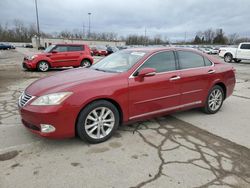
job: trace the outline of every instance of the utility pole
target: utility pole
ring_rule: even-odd
[[[185,32],[185,38],[184,43],[186,44],[187,32]]]
[[[35,0],[36,16],[37,27],[38,41],[38,47],[40,47],[40,33],[39,22],[38,11],[37,0]]]
[[[85,24],[83,22],[83,32],[82,36],[84,37],[82,37],[84,40],[85,36]]]
[[[90,12],[88,13],[89,17],[89,26],[88,37],[89,39],[91,34],[90,29],[90,19],[91,13]]]

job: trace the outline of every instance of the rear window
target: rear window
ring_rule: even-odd
[[[212,62],[206,58],[204,56],[205,66],[211,66],[212,64]]]
[[[180,67],[182,69],[194,68],[199,67],[204,67],[204,60],[202,56],[198,54],[192,52],[186,51],[178,51],[178,55],[179,59]]]
[[[68,46],[68,51],[83,51],[84,49],[85,48],[81,45],[82,46]]]

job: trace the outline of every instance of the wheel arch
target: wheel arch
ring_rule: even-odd
[[[213,87],[217,85],[221,87],[223,89],[224,95],[224,101],[226,98],[227,94],[227,90],[226,85],[222,82],[218,82],[214,84]]]
[[[79,112],[78,111],[77,117],[75,121],[75,135],[77,135],[76,127],[77,125],[80,113],[83,111],[86,106],[92,103],[97,101],[104,100],[109,102],[113,104],[117,109],[119,113],[120,120],[119,125],[123,122],[123,112],[121,106],[118,102],[113,99],[105,97],[104,98],[100,98],[89,101],[83,106]]]
[[[42,60],[38,60],[36,64],[36,68],[38,68],[39,63],[42,62],[47,62],[50,68],[52,67],[49,61],[48,60],[40,59]]]
[[[233,58],[234,58],[233,53],[228,51],[228,53],[227,51],[224,55],[224,57],[227,55],[231,55],[232,57]]]

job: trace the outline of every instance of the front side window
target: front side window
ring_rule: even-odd
[[[156,54],[151,57],[140,67],[138,71],[142,70],[144,68],[152,68],[156,69],[157,74],[158,73],[170,71],[176,70],[176,66],[174,53],[170,51],[166,52],[161,52]]]
[[[191,68],[202,67],[206,66],[204,64],[204,60],[202,56],[198,54],[192,52],[186,51],[178,51],[178,55],[179,59],[180,69],[186,69]]]
[[[68,47],[66,46],[56,46],[53,50],[57,51],[58,52],[67,52],[68,51]]]
[[[242,44],[240,48],[241,49],[245,49],[250,50],[250,44]]]

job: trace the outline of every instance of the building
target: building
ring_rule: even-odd
[[[123,46],[125,45],[125,41],[104,41],[88,40],[74,39],[56,38],[45,38],[41,37],[40,40],[40,45],[45,48],[52,44],[88,44],[90,46],[95,46],[99,45],[104,46],[108,45],[111,46]],[[38,37],[32,37],[32,43],[33,47],[37,48],[39,45]]]

